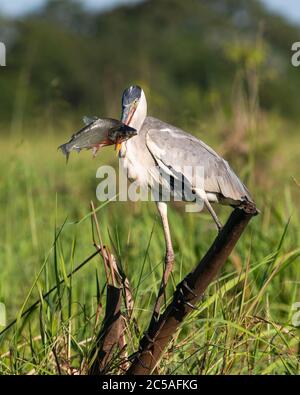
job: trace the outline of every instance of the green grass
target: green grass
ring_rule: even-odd
[[[98,165],[116,162],[115,153],[109,148],[93,160],[90,153],[73,154],[67,167],[63,155],[55,150],[72,129],[70,125],[63,137],[54,137],[52,133],[36,133],[30,137],[14,137],[3,143],[0,149],[1,182],[0,187],[0,235],[2,242],[0,248],[0,302],[5,305],[7,324],[17,317],[17,323],[0,337],[0,374],[71,374],[78,370],[84,374],[86,358],[92,346],[105,309],[105,276],[102,262],[99,257],[92,258],[84,267],[68,278],[68,274],[95,251],[93,246],[89,204],[92,199],[99,208],[98,219],[105,244],[113,248],[127,275],[135,295],[134,316],[139,325],[141,334],[146,330],[156,292],[160,281],[165,246],[154,203],[127,203],[113,202],[106,204],[96,201],[95,190],[99,181],[95,176]],[[262,214],[252,220],[218,278],[211,284],[197,310],[193,312],[183,324],[161,360],[160,373],[189,374],[300,374],[299,328],[292,326],[293,303],[300,301],[299,285],[300,277],[299,259],[300,251],[299,210],[298,205],[299,187],[291,178],[296,176],[296,138],[292,135],[278,147],[281,131],[273,132],[273,119],[269,118],[268,150],[257,143],[252,148],[251,163],[238,164],[238,173],[247,178]],[[181,278],[191,270],[208,248],[217,234],[208,213],[194,214],[185,213],[182,206],[170,207],[169,216],[177,262],[168,289],[168,298]],[[128,335],[128,354],[136,351],[139,338],[131,323]],[[21,315],[36,299],[41,303],[23,319]],[[231,209],[219,207],[218,212],[224,223]],[[62,284],[45,299],[42,295],[62,280]],[[210,131],[218,130],[217,124],[210,120]],[[3,304],[0,310],[0,325],[4,318]],[[213,134],[204,139],[210,143],[213,139]]]

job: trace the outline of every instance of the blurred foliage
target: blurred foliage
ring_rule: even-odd
[[[129,84],[140,82],[150,96],[151,111],[159,115],[164,114],[165,119],[184,123],[186,119],[197,119],[203,114],[212,113],[214,109],[210,99],[218,92],[218,100],[230,111],[228,98],[232,93],[232,82],[240,69],[251,70],[258,67],[260,74],[259,102],[262,109],[274,109],[288,118],[298,118],[300,102],[299,84],[300,72],[290,65],[291,45],[299,35],[299,28],[291,25],[282,18],[266,11],[259,1],[229,0],[149,0],[133,5],[123,6],[105,13],[87,12],[79,1],[49,0],[43,9],[19,20],[1,20],[0,36],[4,38],[8,46],[7,67],[1,69],[0,76],[1,106],[0,115],[2,122],[16,121],[21,128],[23,120],[42,118],[52,120],[71,115],[76,110],[93,114],[118,116],[121,91]]]

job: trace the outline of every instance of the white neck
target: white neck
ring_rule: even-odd
[[[143,91],[141,93],[141,97],[139,101],[139,103],[135,112],[129,124],[129,126],[130,126],[137,130],[138,133],[141,128],[147,115],[147,103],[145,95]]]

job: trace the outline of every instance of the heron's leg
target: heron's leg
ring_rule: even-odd
[[[219,232],[222,228],[222,225],[217,216],[210,203],[206,197],[204,200],[204,203],[209,212],[214,220],[217,226]]]
[[[211,215],[213,219],[217,226],[219,232],[223,227],[217,216],[210,203],[204,190],[200,189],[194,189],[194,192],[198,194],[199,196],[203,201],[205,206]]]
[[[164,295],[169,276],[172,271],[174,262],[174,253],[172,243],[169,226],[167,215],[167,202],[157,202],[157,206],[162,222],[166,246],[165,265],[162,279],[157,299],[155,305],[151,321],[158,319],[160,309]]]

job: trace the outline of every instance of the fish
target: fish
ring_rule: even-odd
[[[68,142],[63,144],[58,147],[66,157],[67,162],[70,154],[73,150],[79,152],[83,149],[92,149],[94,157],[99,149],[105,146],[114,145],[118,152],[119,151],[121,144],[137,134],[137,131],[133,128],[125,124],[118,120],[110,118],[84,117],[83,120],[86,126],[81,129],[73,135]]]

